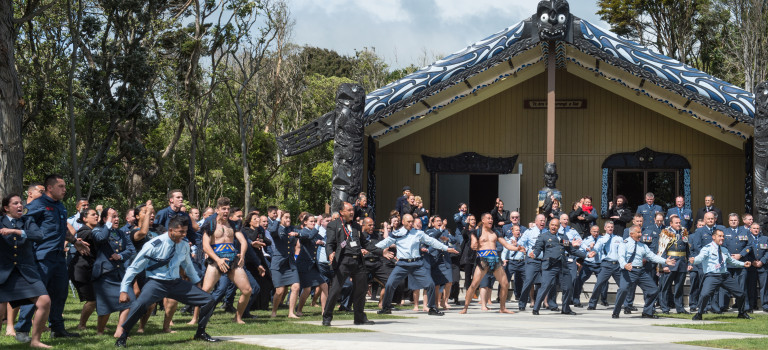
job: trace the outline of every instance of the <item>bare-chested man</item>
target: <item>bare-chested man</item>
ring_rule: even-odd
[[[472,298],[484,275],[490,271],[492,271],[495,277],[500,284],[500,307],[499,312],[513,314],[514,312],[506,309],[506,298],[508,291],[508,280],[496,248],[496,242],[498,242],[510,251],[520,251],[523,249],[509,243],[493,231],[493,219],[491,213],[484,213],[481,217],[482,227],[480,236],[473,234],[470,236],[471,240],[470,244],[472,249],[477,251],[477,260],[472,281],[472,283],[466,293],[464,309],[460,311],[460,314],[466,314]]]
[[[217,216],[215,225],[207,225],[203,227],[202,247],[208,257],[206,270],[203,283],[203,290],[209,293],[220,279],[222,274],[226,274],[235,284],[241,293],[234,322],[244,324],[242,316],[248,303],[252,290],[249,280],[243,268],[247,246],[247,242],[242,232],[235,232],[229,222],[230,199],[226,197],[220,197],[217,202],[216,212]],[[239,253],[235,247],[235,238],[239,243]]]

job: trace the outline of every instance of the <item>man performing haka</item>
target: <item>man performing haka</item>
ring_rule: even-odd
[[[244,259],[248,245],[244,235],[240,232],[235,232],[229,222],[230,198],[222,197],[217,200],[217,221],[215,225],[205,225],[203,232],[202,245],[204,252],[208,255],[207,262],[207,267],[203,281],[203,290],[209,293],[220,279],[222,274],[226,274],[229,279],[240,289],[241,293],[234,322],[245,324],[242,317],[251,295],[252,289],[248,278],[243,268],[245,259]],[[239,252],[235,246],[239,245]],[[234,243],[236,239],[238,244]]]
[[[472,282],[466,294],[464,307],[459,314],[466,314],[473,295],[481,282],[484,275],[490,271],[500,283],[500,296],[499,294],[500,307],[499,312],[513,314],[514,312],[506,309],[506,296],[508,292],[508,285],[509,281],[504,270],[496,249],[496,241],[510,251],[522,251],[522,248],[507,242],[502,236],[498,236],[493,229],[493,219],[491,214],[486,213],[481,216],[482,225],[480,237],[475,234],[471,234],[471,248],[477,251],[477,260]]]

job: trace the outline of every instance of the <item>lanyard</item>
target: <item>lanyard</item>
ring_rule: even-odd
[[[342,225],[343,230],[346,236],[346,239],[349,239],[351,235],[351,234],[347,229],[343,219],[341,219]]]

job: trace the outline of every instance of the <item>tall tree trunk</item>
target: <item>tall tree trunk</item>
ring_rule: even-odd
[[[15,66],[14,47],[16,36],[14,25],[12,1],[0,1],[0,197],[13,193],[21,194],[23,188],[24,158],[21,129],[24,103],[22,96],[21,86]]]
[[[196,152],[197,148],[196,139],[196,133],[193,128],[190,128],[190,147],[189,162],[188,173],[187,196],[188,201],[193,204],[197,201],[195,172],[197,155]]]
[[[244,122],[244,116],[238,105],[238,112],[239,124],[240,136],[242,160],[243,173],[244,185],[244,203],[243,207],[245,212],[250,212],[251,187],[248,162],[247,159],[247,147],[246,134]]]
[[[82,198],[82,192],[79,174],[76,135],[76,130],[73,92],[74,94],[73,82],[78,63],[79,31],[79,25],[82,12],[82,2],[79,2],[76,14],[72,10],[72,3],[68,0],[69,13],[68,20],[69,18],[70,33],[72,33],[72,40],[71,65],[67,81],[67,106],[69,119],[70,137],[69,141],[71,161],[72,173],[75,189],[75,194],[77,199]]]

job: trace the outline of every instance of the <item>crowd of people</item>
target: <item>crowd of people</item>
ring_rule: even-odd
[[[545,202],[530,224],[522,224],[520,212],[505,210],[503,201],[497,198],[493,211],[475,216],[463,202],[451,219],[431,214],[406,185],[389,216],[377,227],[365,192],[350,203],[345,201],[337,212],[315,215],[302,211],[293,222],[291,214],[271,205],[265,213],[233,207],[227,197],[218,198],[215,208],[185,208],[181,190],[169,190],[166,207],[156,212],[151,200],[127,211],[123,227],[115,208],[92,207],[87,199],[78,199],[75,215],[69,216],[62,202],[67,192],[63,177],[51,174],[40,184],[29,185],[26,199],[14,193],[3,198],[0,231],[0,313],[7,323],[6,334],[33,347],[50,347],[40,341],[42,332],[49,331],[52,338],[80,336],[64,327],[63,311],[71,284],[83,306],[77,328],[84,331],[94,310],[97,314],[96,334],[104,334],[111,313],[120,313],[115,330],[116,346],[125,346],[130,332],[143,333],[151,314],[163,311],[162,331],[171,332],[179,301],[197,329],[193,339],[210,342],[219,341],[206,333],[206,326],[219,302],[238,325],[253,317],[253,310],[271,310],[272,318],[287,299],[288,318],[300,318],[307,303],[321,306],[324,326],[331,326],[334,310],[354,311],[354,324],[374,324],[364,313],[366,295],[379,302],[379,314],[387,314],[410,298],[414,310],[441,317],[451,304],[460,305],[461,271],[465,296],[460,314],[466,313],[471,302],[478,298],[481,310],[489,310],[493,286],[498,282],[499,313],[515,313],[506,307],[510,289],[520,312],[529,307],[536,316],[542,308],[575,316],[572,306],[595,310],[599,303],[606,307],[609,278],[619,286],[611,317],[639,311],[633,304],[637,286],[644,291],[643,318],[657,318],[656,309],[663,313],[695,313],[693,320],[700,320],[705,312],[722,313],[734,307],[739,318],[750,319],[749,313],[761,309],[767,312],[768,240],[750,214],[728,214],[728,227],[722,226],[722,215],[710,195],[695,219],[681,196],[664,212],[651,193],[645,194],[646,203],[632,211],[623,195],[610,202],[601,228],[590,196],[579,199],[566,214],[555,197]],[[597,277],[587,303],[580,301],[585,283],[593,274]],[[686,311],[683,286],[688,277],[691,285]]]

